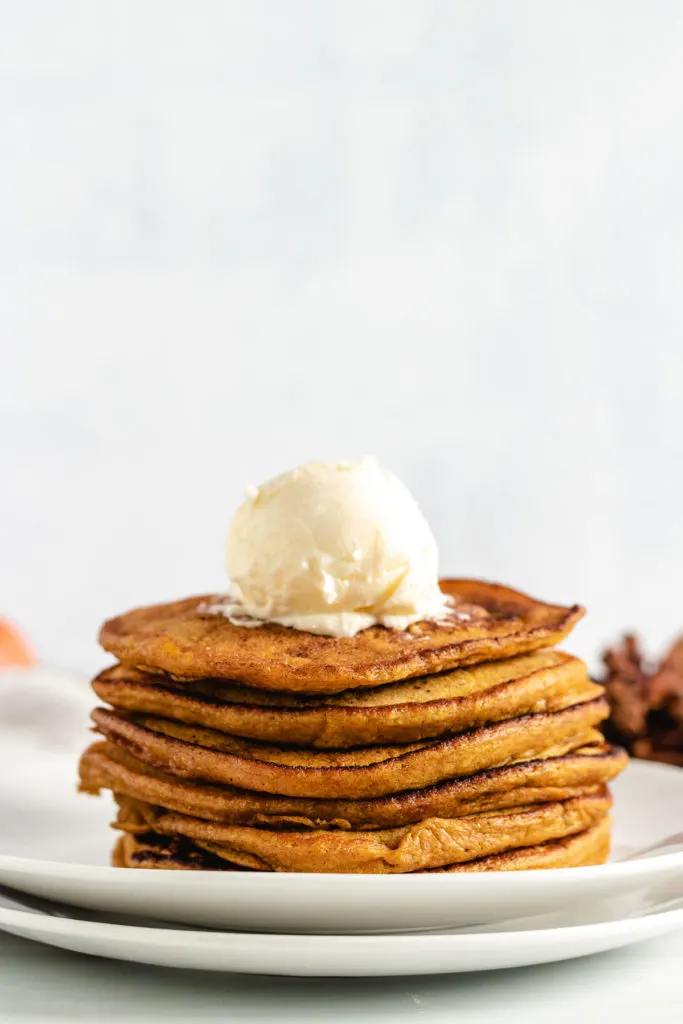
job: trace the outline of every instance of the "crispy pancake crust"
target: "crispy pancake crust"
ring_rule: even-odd
[[[452,872],[472,872],[569,868],[601,864],[608,859],[610,847],[610,817],[606,816],[590,828],[564,839],[550,841],[536,846],[519,848],[511,851],[447,867],[434,869],[429,873]],[[197,870],[238,870],[237,866],[219,858],[187,840],[183,843],[180,837],[173,837],[172,844],[168,845],[168,838],[148,833],[143,837],[126,832],[117,841],[112,858],[115,867]]]
[[[331,752],[277,747],[163,719],[96,708],[91,715],[99,732],[146,764],[184,778],[212,781],[247,789],[289,796],[332,798],[364,798],[423,788],[453,777],[471,774],[507,763],[563,755],[576,748],[599,743],[602,737],[594,728],[608,716],[608,703],[602,697],[555,713],[524,716],[448,738],[390,747],[377,747]]]
[[[112,866],[124,868],[140,867],[170,870],[245,870],[236,865],[230,865],[224,860],[200,848],[185,838],[179,836],[171,837],[149,832],[141,835],[124,834],[118,838],[112,853]]]
[[[192,817],[228,824],[350,829],[381,828],[409,824],[431,817],[453,818],[528,804],[552,802],[594,793],[626,767],[628,758],[624,750],[603,745],[579,750],[561,757],[519,763],[444,782],[427,788],[374,799],[358,800],[310,799],[255,793],[230,787],[180,780],[151,768],[108,742],[97,742],[85,752],[80,761],[80,789],[96,795],[103,787],[135,799]]]
[[[387,743],[403,743],[453,733],[528,714],[556,711],[602,695],[602,688],[589,680],[584,662],[560,651],[543,651],[368,689],[347,691],[335,696],[314,697],[261,691],[233,683],[209,680],[180,683],[119,664],[101,673],[92,683],[97,696],[118,709],[157,715],[258,740],[328,749]]]
[[[168,604],[139,608],[104,623],[100,633],[100,644],[125,664],[186,679],[216,678],[237,680],[262,689],[318,693],[333,693],[358,687],[367,687],[506,657],[555,645],[565,637],[584,613],[582,608],[547,605],[506,587],[481,581],[458,579],[441,581],[442,590],[463,603],[484,610],[484,616],[475,613],[469,622],[454,617],[451,623],[421,622],[402,632],[375,626],[349,638],[324,637],[268,623],[254,629],[237,625],[218,615],[201,614],[198,608],[212,596],[194,597]]]
[[[210,852],[229,861],[254,870],[325,873],[401,873],[427,870],[498,854],[514,849],[563,838],[585,830],[608,814],[612,799],[604,788],[600,794],[558,802],[474,815],[463,818],[430,818],[412,825],[369,832],[342,832],[299,830],[275,830],[223,825],[164,811],[126,797],[117,797],[121,807],[116,827],[133,832],[152,831],[157,834],[186,837]]]

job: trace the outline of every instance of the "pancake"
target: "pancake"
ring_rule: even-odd
[[[531,847],[523,847],[504,853],[432,870],[427,873],[442,873],[553,869],[587,866],[601,864],[608,860],[610,845],[610,817],[606,816],[588,829],[564,839],[551,841]],[[192,843],[179,837],[167,837],[147,832],[144,837],[130,833],[123,834],[117,841],[111,860],[115,867],[199,870],[236,870],[237,867]]]
[[[562,838],[584,831],[608,814],[612,799],[604,788],[600,793],[567,801],[533,805],[500,812],[490,812],[459,818],[430,818],[409,826],[374,831],[344,832],[323,830],[269,829],[224,825],[165,811],[126,797],[117,797],[121,807],[116,826],[128,831],[186,837],[210,852],[233,863],[255,870],[324,873],[405,873],[452,865]]]
[[[580,749],[564,756],[520,763],[483,772],[426,788],[373,799],[357,800],[333,800],[286,797],[176,779],[149,767],[110,743],[98,741],[85,752],[80,761],[80,789],[96,795],[104,787],[137,800],[186,815],[226,824],[352,829],[378,828],[409,824],[431,817],[460,817],[475,813],[505,809],[527,804],[552,802],[597,792],[626,766],[627,756],[623,750],[602,745]]]
[[[350,637],[338,638],[315,635],[268,623],[255,628],[235,624],[222,616],[201,613],[200,608],[214,599],[209,595],[134,610],[105,622],[100,633],[100,644],[123,663],[185,679],[218,678],[236,680],[262,689],[320,693],[333,693],[358,687],[371,687],[416,676],[445,671],[459,666],[500,659],[554,645],[566,636],[583,614],[583,608],[545,604],[508,588],[481,581],[459,579],[442,581],[441,588],[457,602],[452,618],[445,622],[420,622],[403,632],[376,626]]]
[[[134,866],[127,861],[130,859],[128,855],[128,845],[126,841],[129,837],[125,834],[117,839],[112,852],[111,863],[113,867],[122,868]]]
[[[530,870],[568,868],[603,864],[609,858],[611,834],[611,817],[607,815],[584,831],[563,839],[547,842],[534,847],[522,847],[505,853],[435,870],[435,872],[474,872]]]
[[[405,743],[452,733],[528,714],[556,711],[602,695],[601,687],[589,680],[584,662],[558,651],[543,651],[378,687],[346,691],[338,695],[316,697],[261,691],[232,682],[203,680],[181,683],[119,664],[101,673],[91,684],[99,698],[119,709],[155,715],[252,739],[326,749],[378,744]]]
[[[155,868],[169,870],[242,870],[236,865],[230,865],[224,860],[200,848],[185,838],[178,836],[172,837],[149,832],[139,835],[125,834],[118,838],[112,853],[112,867],[134,867]]]
[[[427,787],[448,778],[467,775],[508,763],[563,755],[579,747],[600,743],[602,737],[594,728],[608,716],[608,704],[602,697],[558,712],[525,716],[443,739],[396,746],[374,747],[329,752],[278,747],[156,717],[132,715],[97,707],[91,715],[99,732],[139,760],[172,775],[221,783],[245,789],[288,796],[327,798],[367,798]]]

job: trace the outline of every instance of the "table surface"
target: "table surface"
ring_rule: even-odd
[[[124,1021],[128,1024],[173,1020],[249,1022],[352,1022],[358,1024],[399,1024],[403,1021],[496,1024],[566,1024],[590,1020],[651,1021],[680,1024],[683,1019],[683,932],[618,951],[554,965],[475,974],[398,979],[294,979],[244,976],[164,969],[101,959],[62,951],[0,933],[0,1021]]]

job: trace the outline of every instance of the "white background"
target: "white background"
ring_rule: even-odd
[[[99,621],[134,604],[222,588],[222,538],[244,486],[311,457],[355,457],[374,452],[412,487],[437,533],[444,572],[492,577],[552,600],[584,602],[590,612],[572,647],[591,658],[624,627],[637,626],[655,648],[683,626],[682,326],[683,188],[683,4],[661,0],[488,0],[339,0],[5,0],[0,9],[0,608],[26,629],[46,661],[89,671],[104,661],[94,642]]]

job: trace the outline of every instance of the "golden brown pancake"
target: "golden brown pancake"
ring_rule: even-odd
[[[449,873],[462,872],[514,871],[579,867],[603,864],[609,858],[611,833],[611,817],[607,815],[584,831],[573,835],[567,838],[544,843],[534,847],[523,847],[501,854],[435,870]]]
[[[472,774],[507,763],[559,756],[579,747],[597,744],[602,738],[595,728],[609,714],[606,700],[599,698],[558,712],[525,716],[439,740],[425,740],[410,744],[337,751],[323,751],[278,747],[152,716],[138,716],[97,707],[91,714],[99,732],[146,764],[181,777],[222,783],[241,788],[282,795],[324,798],[366,798],[423,788],[453,777]]]
[[[104,623],[100,635],[101,645],[125,664],[186,679],[218,678],[236,680],[263,689],[318,693],[333,693],[358,687],[369,687],[421,675],[445,671],[460,666],[504,658],[551,646],[563,640],[583,614],[583,608],[548,605],[503,586],[480,581],[459,579],[441,581],[442,590],[453,597],[460,614],[470,616],[467,620],[454,615],[448,623],[424,621],[402,632],[375,626],[352,637],[336,638],[315,635],[269,623],[256,628],[235,625],[222,616],[201,613],[199,607],[212,600],[210,595],[136,609]]]
[[[126,855],[129,853],[128,835],[124,835],[117,838],[112,852],[111,859],[112,866],[121,868],[128,867],[134,866],[127,862],[130,858]]]
[[[564,839],[551,841],[531,847],[525,847],[443,868],[432,869],[432,873],[509,871],[568,868],[602,864],[608,859],[610,846],[610,817],[606,816],[590,828]],[[112,858],[115,867],[199,870],[238,870],[237,866],[179,837],[163,837],[148,833],[143,837],[126,832],[117,841]]]
[[[444,782],[430,787],[378,798],[361,800],[332,800],[285,797],[178,779],[151,768],[110,743],[98,741],[85,752],[80,761],[80,789],[95,795],[105,788],[138,800],[189,816],[227,824],[353,829],[379,828],[410,824],[431,817],[454,818],[487,811],[502,810],[526,804],[554,802],[597,792],[626,766],[628,755],[622,750],[604,745],[580,749],[564,756],[515,764]]]
[[[270,829],[223,825],[158,809],[127,797],[117,797],[121,807],[116,826],[127,831],[186,837],[210,852],[235,864],[261,871],[360,873],[405,873],[447,866],[563,838],[585,830],[608,814],[612,799],[604,788],[599,794],[557,802],[473,815],[462,818],[430,818],[409,826],[374,831],[344,832],[322,830]]]
[[[155,715],[263,741],[328,749],[378,744],[404,743],[451,733],[533,713],[556,711],[602,695],[601,687],[589,680],[584,662],[560,651],[544,651],[371,688],[346,691],[334,696],[311,696],[263,691],[220,680],[200,680],[181,683],[119,664],[101,673],[91,684],[99,697],[116,708]]]

